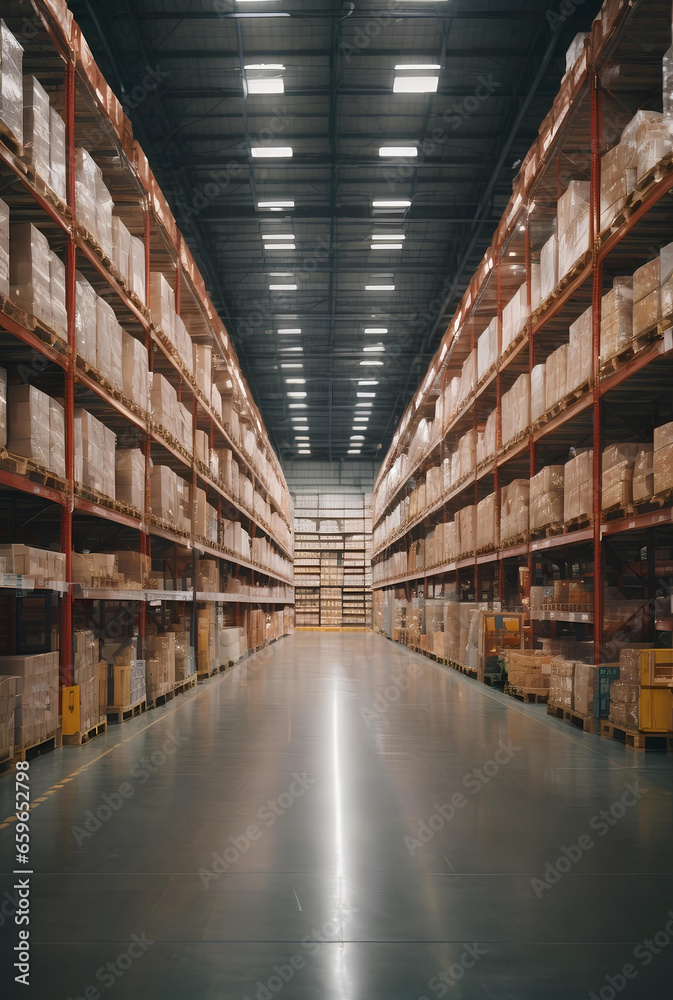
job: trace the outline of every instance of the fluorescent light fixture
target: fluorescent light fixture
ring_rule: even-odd
[[[299,353],[303,352],[303,346],[293,346],[291,347],[284,347],[279,349],[281,353]]]
[[[356,408],[370,408],[374,406],[373,402],[369,401],[360,401],[355,404]]]
[[[299,449],[298,452],[299,455],[308,456],[312,455],[310,449]]]
[[[395,208],[400,209],[410,207],[411,203],[411,200],[391,199],[383,199],[381,200],[374,200],[372,203],[372,207],[377,208]]]
[[[360,362],[360,366],[377,367],[383,366],[385,364],[381,361],[375,360],[364,360]]]
[[[347,451],[347,455],[360,455],[361,453],[361,449],[350,449]]]
[[[372,234],[371,239],[373,241],[404,241],[406,237],[402,234],[395,233],[387,235],[385,234]]]
[[[285,380],[286,384],[299,384],[303,385],[307,383],[305,378],[286,378]]]
[[[439,81],[439,76],[423,75],[414,75],[412,76],[395,76],[393,84],[393,93],[437,93]]]
[[[377,393],[373,392],[357,392],[357,398],[375,398]]]
[[[294,234],[263,234],[261,238],[264,241],[294,241],[295,239]]]
[[[284,328],[277,331],[279,335],[297,335],[302,333],[301,328]]]
[[[269,284],[269,291],[292,291],[297,290],[298,286],[295,284],[281,283],[275,284]]]
[[[438,70],[441,68],[439,64],[425,64],[397,64],[394,68],[396,72],[399,71]]]
[[[265,244],[264,249],[268,251],[271,250],[288,250],[293,251],[296,249],[296,245],[293,243],[274,243],[270,244]]]
[[[372,243],[371,246],[371,250],[400,250],[404,247],[402,243]]]
[[[376,380],[359,380],[358,382],[358,386],[374,386],[379,384],[380,383]]]
[[[510,257],[516,257],[516,251],[510,251],[509,254]]]
[[[365,440],[365,436],[363,435],[351,435],[350,438],[351,441],[363,441]]]
[[[388,328],[369,327],[364,329],[364,334],[388,334]]]
[[[307,391],[288,391],[287,394],[288,398],[293,398],[302,399],[307,397]]]
[[[281,369],[303,369],[303,363],[299,362],[300,363],[281,363]]]
[[[291,415],[291,421],[295,424],[306,424],[308,419],[306,415]],[[308,426],[299,426],[294,429],[297,430],[308,430]]]
[[[281,76],[274,78],[260,78],[246,79],[248,95],[281,94],[284,93],[284,82]]]
[[[289,146],[265,146],[257,147],[253,146],[251,149],[251,155],[255,158],[289,158],[293,156],[293,148]]]
[[[295,435],[295,441],[298,442],[306,442],[310,441],[310,440],[309,436],[303,435]]]
[[[307,404],[305,403],[290,403],[288,405],[290,409],[296,409],[300,408],[304,409],[307,408]]]
[[[365,291],[395,291],[395,284],[372,284],[370,285],[365,285]]]
[[[381,353],[385,352],[385,348],[383,344],[376,344],[376,345],[363,346],[363,353]]]
[[[269,64],[262,63],[258,64],[245,64],[244,69],[247,71],[283,71],[287,68],[281,64]],[[245,0],[241,1],[245,3]]]
[[[416,146],[392,146],[388,147],[379,147],[379,157],[417,157],[418,153],[418,150]]]
[[[258,209],[268,209],[277,211],[287,208],[294,208],[296,203],[292,200],[267,200],[258,202]]]

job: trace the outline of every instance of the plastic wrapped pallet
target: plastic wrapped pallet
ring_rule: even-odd
[[[568,344],[563,344],[548,356],[545,366],[545,402],[547,410],[551,409],[559,402],[565,398],[566,390]]]
[[[590,306],[570,327],[568,348],[566,362],[565,395],[589,383],[593,373],[592,324],[593,310]]]
[[[517,651],[511,650],[506,655],[508,680],[510,684],[521,689],[528,690],[533,689],[548,690],[550,681],[551,657],[543,654],[539,651]]]
[[[66,477],[65,450],[65,428],[64,407],[58,402],[49,396],[49,457],[48,468],[62,479]]]
[[[561,706],[570,710],[573,708],[573,688],[575,668],[575,662],[563,660],[558,658],[553,658],[551,664],[549,701],[555,705]]]
[[[178,522],[179,509],[178,498],[178,477],[168,466],[153,466],[150,472],[151,500],[152,513],[157,517],[179,527]]]
[[[53,251],[49,251],[50,292],[51,308],[50,326],[63,340],[67,339],[66,283],[65,266],[58,256]]]
[[[8,205],[0,199],[0,295],[9,297],[10,291],[10,216]]]
[[[530,393],[530,378],[527,373],[520,376],[515,382],[511,389],[502,396],[502,443],[504,447],[519,437],[529,427],[531,420]]]
[[[175,294],[162,272],[151,272],[150,277],[150,291],[151,313],[154,324],[159,327],[170,341],[174,344]]]
[[[531,262],[530,272],[531,292],[531,308],[534,313],[539,306],[542,300],[541,291],[541,266],[539,262]]]
[[[477,507],[472,504],[459,510],[456,516],[458,523],[458,532],[460,540],[458,557],[461,558],[468,556],[474,553],[476,546],[477,522]]]
[[[654,494],[662,493],[673,488],[673,422],[654,428],[653,480]]]
[[[613,508],[630,506],[633,502],[633,477],[634,467],[640,448],[637,443],[614,444],[604,449],[602,457],[602,510],[609,510]]]
[[[23,144],[23,49],[16,38],[8,28],[4,20],[0,19],[0,119],[8,129],[18,144]]]
[[[129,280],[130,290],[137,295],[142,303],[146,303],[146,284],[145,251],[143,240],[131,234],[129,268]]]
[[[609,718],[611,722],[628,729],[639,729],[639,715],[640,685],[629,683],[620,679],[611,683],[610,690]]]
[[[593,508],[593,453],[591,449],[581,450],[578,455],[565,464],[564,470],[564,521],[567,523],[572,520],[580,518],[584,519],[591,516]]]
[[[673,123],[660,116],[658,121],[654,120],[654,116],[650,115],[642,120],[638,127],[636,139],[637,153],[637,181],[640,182],[650,170],[660,162],[673,148]]]
[[[147,687],[150,701],[165,693],[175,685],[175,633],[171,631],[160,634],[147,636],[146,641],[147,676]]]
[[[95,184],[96,200],[96,235],[101,248],[110,259],[113,255],[113,244],[112,221],[113,200],[103,178],[102,172],[99,168],[96,172]]]
[[[541,249],[540,260],[540,286],[541,302],[544,302],[557,286],[559,281],[558,268],[558,244],[556,232],[554,233]]]
[[[569,183],[568,188],[559,200],[557,209],[558,229],[558,276],[560,281],[572,267],[589,249],[590,222],[590,182],[574,180]]]
[[[524,328],[529,316],[529,311],[527,303],[527,284],[523,283],[503,310],[502,327],[502,348],[503,352],[507,349],[508,345],[516,339]]]
[[[5,368],[0,368],[0,449],[4,449],[7,445],[7,373]]]
[[[15,730],[14,747],[25,747],[47,739],[55,733],[58,727],[59,701],[59,652],[45,653],[22,656],[0,656],[0,674],[16,677]]]
[[[477,430],[472,429],[459,439],[457,455],[457,460],[453,464],[454,478],[453,485],[455,485],[474,473],[476,465]]]
[[[130,287],[129,279],[131,244],[131,234],[123,221],[116,216],[113,216],[111,221],[112,235],[112,259],[115,266],[124,281],[126,285]]]
[[[477,380],[479,383],[495,364],[497,359],[497,317],[494,317],[478,339],[477,348]]]
[[[495,457],[496,451],[496,437],[497,411],[493,410],[488,416],[483,433],[479,435],[477,445],[477,464],[479,465]]]
[[[46,185],[50,186],[50,107],[49,96],[37,79],[33,76],[25,76],[23,83],[23,136],[24,158],[33,168],[36,174]]]
[[[22,544],[15,543],[7,545],[0,545],[0,558],[5,559],[5,571],[19,575],[34,578],[36,588],[50,587],[54,582],[65,581],[65,553],[42,549]]]
[[[211,387],[211,395],[210,400],[212,409],[217,416],[222,420],[222,398],[217,386],[213,384]]]
[[[179,355],[188,371],[193,371],[194,362],[193,345],[189,334],[183,321],[180,316],[176,315],[173,318],[173,327],[174,343]]]
[[[116,499],[128,504],[142,513],[144,509],[145,497],[145,460],[141,449],[118,449],[115,453],[115,477]]]
[[[504,487],[501,492],[500,541],[502,545],[514,542],[522,536],[527,534],[529,527],[529,506],[530,486],[528,480],[516,480]]]
[[[155,372],[151,376],[151,390],[150,397],[152,422],[177,439],[178,435],[177,416],[177,392],[164,376]]]
[[[498,542],[498,534],[495,504],[496,498],[495,492],[484,498],[477,506],[477,550],[480,551],[497,548]]]
[[[83,226],[95,237],[97,232],[96,189],[96,179],[99,169],[86,149],[79,147],[75,151],[75,189],[77,218],[78,224]]]
[[[144,414],[149,410],[149,386],[148,353],[144,344],[124,331],[122,331],[122,374],[123,392],[126,397],[140,408]]]
[[[633,277],[615,277],[612,290],[605,295],[602,300],[601,328],[600,337],[600,355],[602,363],[621,352],[631,342],[633,335]]]
[[[75,409],[74,448],[75,481],[90,489],[98,491],[113,499],[115,495],[115,479],[114,475],[115,463],[115,434],[85,409]]]
[[[532,531],[562,524],[564,519],[564,465],[553,465],[544,468],[530,479],[530,527]]]
[[[192,435],[192,416],[189,410],[185,404],[179,402],[177,405],[176,419],[177,431],[177,439],[190,456],[193,450]]]
[[[673,314],[673,242],[661,248],[660,254],[660,312],[662,318],[670,318]]]
[[[21,309],[51,327],[51,301],[50,248],[46,235],[30,223],[11,224],[10,235],[10,274],[11,296]]]
[[[77,351],[80,357],[89,364],[96,368],[97,360],[97,295],[93,288],[80,272],[76,272],[76,329]]]
[[[652,496],[654,492],[653,457],[653,444],[641,444],[634,464],[633,483],[633,500],[636,504],[648,501]]]
[[[530,382],[531,390],[531,422],[534,423],[542,417],[546,411],[546,364],[538,364],[532,369]]]
[[[9,387],[8,398],[8,449],[10,453],[27,458],[49,469],[50,461],[50,397],[33,386],[27,385],[19,385]]]
[[[207,345],[193,344],[193,369],[197,385],[202,391],[208,401],[211,395],[212,375],[212,348]]]
[[[582,56],[585,48],[586,40],[590,34],[583,32],[575,35],[566,53],[566,73],[570,72]]]
[[[661,318],[660,297],[660,283],[661,263],[660,258],[657,257],[636,271],[633,276],[633,338],[637,337],[655,328]]]
[[[9,759],[13,756],[15,733],[16,690],[17,678],[13,676],[0,676],[0,755],[4,759]]]
[[[627,147],[619,143],[601,157],[601,169],[600,226],[602,231],[607,229],[625,207],[627,195],[626,159]]]
[[[66,129],[64,120],[54,108],[50,108],[50,186],[58,197],[65,203],[67,197],[66,182]]]
[[[176,524],[180,531],[190,532],[192,527],[192,508],[189,483],[180,477],[176,477],[176,482],[177,508],[178,512]]]

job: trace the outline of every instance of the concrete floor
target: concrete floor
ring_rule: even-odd
[[[664,755],[639,754],[549,719],[541,707],[522,705],[372,634],[303,633],[281,641],[187,696],[120,727],[84,749],[66,748],[34,762],[30,771],[35,808],[32,813],[31,988],[3,989],[3,996],[184,1000],[407,1000],[436,997],[541,1000],[669,996],[673,964],[673,913],[672,761]],[[14,826],[0,828],[2,880],[2,982],[11,982],[11,950],[18,934],[11,915]],[[13,813],[13,780],[0,779],[0,821]]]

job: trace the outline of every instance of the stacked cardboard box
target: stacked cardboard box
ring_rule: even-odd
[[[104,182],[102,171],[93,159],[88,151],[80,147],[75,150],[75,184],[76,206],[78,224],[83,225],[94,238],[106,256],[113,259],[112,217],[113,203],[109,190]]]
[[[629,729],[639,729],[640,684],[630,682],[621,678],[612,682],[610,686],[610,695],[609,718],[611,722]]]
[[[654,493],[654,484],[653,463],[654,453],[653,444],[641,444],[634,464],[633,481],[633,500],[635,504],[648,501]]]
[[[553,658],[551,662],[549,699],[551,703],[569,709],[573,709],[573,686],[576,661],[568,661],[557,658]]]
[[[660,312],[662,318],[670,318],[673,314],[673,243],[668,244],[660,250]]]
[[[575,457],[565,464],[564,479],[564,521],[567,523],[573,519],[590,517],[592,513],[593,495],[593,452],[589,449],[582,449]]]
[[[59,656],[58,652],[52,652],[26,656],[0,656],[0,675],[16,676],[15,730],[14,745],[19,748],[50,738],[58,729],[58,714]]]
[[[146,645],[147,694],[150,701],[154,701],[158,697],[164,694],[175,686],[175,632],[167,632],[162,634],[146,636]]]
[[[609,510],[615,507],[623,507],[630,506],[633,502],[633,478],[635,462],[640,451],[640,445],[634,443],[612,445],[603,450],[602,463],[602,510]]]
[[[65,340],[67,323],[65,301],[65,268],[61,260],[51,251],[47,237],[35,226],[28,222],[12,224],[10,230],[10,256],[9,260],[10,294],[14,301],[28,314],[33,316]]]
[[[196,383],[203,393],[206,399],[210,399],[211,394],[212,376],[212,347],[205,345],[193,344],[193,367]]]
[[[124,575],[119,573],[116,555],[107,553],[72,553],[72,572],[73,582],[87,588],[101,587],[108,588],[121,587],[124,583]]]
[[[197,590],[204,593],[220,593],[220,582],[219,561],[214,559],[200,559],[198,565],[199,569]]]
[[[115,450],[116,438],[115,433],[85,410],[77,409],[75,413],[74,433],[75,437],[74,462],[74,475],[75,481],[90,489],[95,490],[111,498],[115,498]]]
[[[122,378],[124,395],[136,405],[143,413],[147,413],[149,406],[149,384],[148,353],[145,345],[122,330]]]
[[[558,244],[556,232],[552,235],[542,248],[540,255],[540,287],[541,301],[545,301],[558,285],[559,278],[558,269]]]
[[[494,366],[497,359],[497,317],[494,317],[491,321],[486,329],[479,337],[477,345],[477,380],[481,381],[488,371]]]
[[[47,587],[54,583],[65,581],[65,554],[16,543],[0,545],[0,559],[4,560],[4,572],[34,578],[36,587]]]
[[[500,541],[502,545],[509,543],[526,534],[529,529],[529,509],[530,487],[528,480],[515,480],[501,490]]]
[[[144,512],[145,498],[145,459],[141,449],[116,449],[115,454],[115,491],[116,499],[128,504],[140,512]]]
[[[112,306],[100,296],[96,296],[96,366],[98,373],[105,378],[118,390],[123,389],[122,358],[122,349],[123,332]]]
[[[23,385],[10,387],[8,396],[9,406],[8,449],[12,454],[23,456],[46,468],[50,468],[50,397],[33,386]]]
[[[25,76],[23,83],[23,136],[24,158],[33,168],[36,174],[46,185],[51,186],[50,146],[50,107],[49,96],[36,78],[32,76]]]
[[[178,478],[175,472],[168,466],[153,466],[150,472],[151,504],[152,513],[160,519],[179,526]]]
[[[496,548],[498,544],[498,528],[495,507],[496,495],[493,493],[483,499],[477,506],[477,547],[478,551]]]
[[[553,525],[563,524],[564,485],[564,466],[546,466],[530,480],[530,527],[532,531],[546,528]]]
[[[13,676],[0,676],[0,760],[4,762],[12,757],[13,753],[15,736],[15,716],[17,685],[17,678]]]
[[[608,664],[597,666],[576,661],[573,688],[573,698],[574,710],[583,715],[598,718],[608,718],[610,702],[610,690],[612,682],[620,677],[620,666]]]
[[[503,310],[502,327],[502,352],[506,351],[507,347],[517,338],[524,328],[530,313],[527,297],[527,284],[523,283]]]
[[[476,461],[478,466],[486,462],[495,457],[496,451],[497,410],[493,410],[489,415],[486,421],[483,431],[478,431]]]
[[[152,373],[150,377],[151,390],[150,395],[152,421],[154,425],[177,440],[182,433],[178,428],[177,411],[178,407],[177,392],[164,376],[159,373]]]
[[[23,143],[23,49],[4,21],[0,19],[0,119],[8,129],[19,145]]]
[[[183,630],[175,633],[175,678],[176,682],[185,680],[195,672],[194,654],[193,649],[190,644],[190,634],[188,630]]]
[[[521,375],[515,382],[511,389],[502,396],[502,443],[504,447],[521,435],[529,427],[531,420],[530,393],[530,378],[527,373]]]
[[[605,295],[602,300],[601,326],[600,337],[600,358],[602,364],[619,353],[629,344],[633,337],[633,277],[615,277],[612,290]]]
[[[146,301],[144,244],[142,240],[132,235],[119,217],[112,216],[112,238],[113,250],[112,259],[128,290],[138,296],[142,303]]]
[[[0,199],[0,295],[7,297],[10,295],[10,235],[9,208],[5,202]]]
[[[151,573],[151,556],[128,550],[122,550],[111,554],[115,560],[119,573],[123,574],[125,589],[143,589],[147,584],[147,580]]]
[[[540,419],[546,411],[546,363],[536,365],[532,370],[530,377],[531,407],[531,420],[533,424]]]
[[[565,391],[566,395],[590,381],[593,374],[592,325],[593,310],[590,306],[569,328],[569,341],[566,362]]]
[[[563,344],[548,356],[545,366],[545,402],[546,410],[552,409],[556,404],[565,398],[566,392],[568,344]]]
[[[571,180],[568,188],[558,201],[557,210],[558,254],[558,275],[559,281],[569,272],[573,265],[589,248],[590,222],[590,183],[587,181]]]
[[[197,665],[198,673],[210,676],[216,667],[216,650],[220,650],[217,642],[215,614],[213,607],[198,608],[197,647]]]
[[[536,651],[519,652],[511,650],[505,654],[509,684],[524,690],[536,689],[541,691],[549,689],[552,658],[544,653]]]
[[[673,488],[673,422],[654,428],[653,457],[653,480],[654,494],[658,494]]]
[[[633,337],[635,338],[655,328],[661,317],[660,285],[661,263],[660,257],[658,256],[633,273]]]
[[[73,685],[79,687],[80,716],[80,731],[85,732],[101,720],[100,705],[100,680],[98,646],[98,642],[93,631],[89,630],[75,630],[73,634]],[[63,714],[65,717],[67,706],[64,699]]]

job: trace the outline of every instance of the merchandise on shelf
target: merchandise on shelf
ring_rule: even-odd
[[[58,697],[59,673],[59,656],[58,651],[24,656],[0,656],[0,674],[4,676],[14,676],[16,680],[15,722],[14,747],[25,747],[48,738],[57,731],[59,710]]]
[[[497,548],[498,542],[498,528],[496,520],[496,495],[493,493],[484,498],[477,506],[477,551]]]
[[[550,686],[550,678],[552,658],[540,651],[519,651],[509,650],[505,657],[507,669],[508,680],[511,685],[525,691],[530,690],[548,690]]]
[[[660,312],[662,318],[670,318],[673,314],[673,242],[660,249]]]
[[[552,235],[542,248],[540,255],[540,288],[541,300],[543,303],[556,288],[558,284],[558,244],[556,232]]]
[[[655,495],[662,493],[673,488],[673,422],[654,428],[653,455],[653,486]]]
[[[63,406],[57,401],[49,397],[49,460],[46,466],[63,480],[66,476],[65,447],[65,415]]]
[[[33,578],[37,588],[48,588],[55,584],[65,582],[65,554],[60,552],[38,548],[22,544],[13,543],[0,546],[0,559],[4,561],[4,571],[8,573]]]
[[[80,731],[84,732],[96,725],[101,719],[100,696],[100,676],[98,652],[98,642],[92,630],[74,630],[73,635],[73,671],[72,686],[79,687],[79,701]],[[66,687],[63,691],[63,710],[64,723],[68,710],[69,700]]]
[[[530,395],[530,376],[526,373],[519,376],[510,390],[502,395],[502,442],[503,448],[518,438],[527,430],[531,420]]]
[[[138,636],[117,642],[106,642],[103,651],[103,658],[108,664],[108,696],[110,705],[126,708],[137,704],[146,699],[145,661],[138,656],[140,641]]]
[[[560,280],[570,271],[572,267],[589,249],[590,226],[590,185],[589,181],[571,180],[566,191],[558,201],[557,212],[558,256],[558,279]]]
[[[34,76],[26,76],[23,81],[23,144],[25,161],[31,165],[37,175],[46,185],[51,186],[50,143],[50,104],[48,94]]]
[[[592,325],[593,310],[590,306],[569,328],[569,339],[566,363],[565,393],[566,395],[588,384],[592,378],[593,372]]]
[[[0,368],[0,449],[4,449],[7,445],[7,373],[4,368]]]
[[[458,409],[462,406],[471,394],[474,389],[476,381],[477,357],[477,350],[473,349],[463,363],[460,380],[460,391],[458,401]]]
[[[654,492],[653,455],[654,449],[652,444],[640,444],[634,465],[633,478],[633,503],[639,503],[649,501]]]
[[[563,344],[548,356],[545,366],[545,401],[546,409],[550,410],[559,402],[565,398],[566,390],[568,344]]]
[[[115,449],[116,437],[113,431],[107,427],[86,410],[78,409],[75,411],[74,428],[74,477],[75,481],[110,498],[115,499]]]
[[[161,272],[150,272],[150,296],[152,320],[156,326],[160,328],[166,337],[172,342],[174,341],[173,325],[176,314],[175,307],[175,292]]]
[[[660,298],[660,282],[661,264],[660,257],[658,256],[633,273],[633,324],[632,335],[634,339],[656,327],[661,317]]]
[[[28,314],[34,317],[63,337],[65,333],[65,273],[62,265],[54,264],[52,281],[52,259],[55,255],[51,251],[47,238],[33,223],[12,223],[10,230],[10,272],[11,298]]]
[[[0,754],[3,759],[11,758],[13,754],[15,735],[15,721],[17,677],[0,675]]]
[[[10,221],[9,208],[5,202],[0,199],[0,296],[9,297],[10,293]]]
[[[197,386],[200,388],[207,400],[209,400],[211,395],[212,375],[212,347],[205,345],[193,344],[193,369]]]
[[[497,317],[493,317],[485,331],[480,335],[477,345],[477,377],[478,383],[492,369],[496,362],[497,356]]]
[[[0,119],[8,129],[20,146],[23,142],[23,49],[4,21],[0,18]]]
[[[506,350],[509,344],[515,340],[524,328],[529,316],[529,311],[527,295],[527,283],[524,282],[503,310],[502,321],[502,352]]]
[[[531,420],[533,424],[540,419],[545,413],[547,408],[546,401],[546,363],[536,365],[532,370],[530,377],[531,405]]]
[[[150,472],[151,500],[151,508],[154,515],[162,520],[172,523],[179,527],[178,520],[179,509],[178,496],[178,475],[168,466],[153,466]]]
[[[154,425],[168,434],[178,441],[182,436],[182,426],[178,427],[178,405],[177,392],[167,379],[159,373],[155,372],[149,374],[150,384],[151,419]]]
[[[97,363],[97,296],[95,290],[81,273],[77,271],[76,278],[76,339],[78,355],[88,364],[95,368]]]
[[[171,631],[155,635],[148,635],[146,639],[146,680],[148,697],[152,701],[174,687],[176,679],[176,672],[175,633]]]
[[[98,372],[106,378],[116,389],[121,390],[123,386],[122,365],[122,346],[123,332],[113,308],[102,297],[96,296],[96,365]]]
[[[50,186],[57,196],[65,203],[67,197],[66,182],[66,129],[64,120],[54,108],[50,108]]]
[[[564,518],[564,466],[559,465],[545,467],[530,479],[530,531],[541,530],[551,526],[562,525]]]
[[[207,503],[206,494],[204,490],[197,488],[195,492],[194,511],[194,534],[209,541],[218,542],[217,513],[216,509]]]
[[[478,466],[487,461],[495,457],[496,451],[496,441],[497,411],[493,410],[488,417],[483,431],[478,432],[477,449],[476,461]]]
[[[609,510],[616,507],[621,508],[629,506],[633,503],[633,478],[635,462],[640,451],[640,445],[636,443],[625,443],[612,445],[604,449],[602,457],[602,510]]]
[[[501,492],[500,541],[502,545],[515,541],[528,532],[529,528],[529,507],[530,485],[528,480],[516,480],[502,488]]]
[[[124,584],[124,575],[118,572],[117,558],[114,554],[102,553],[72,553],[72,572],[73,582],[87,588],[102,587],[106,589],[118,587]]]
[[[10,453],[27,458],[51,471],[51,454],[50,397],[33,386],[27,385],[9,386],[8,395],[8,421],[7,446]]]
[[[145,495],[145,459],[141,449],[116,449],[115,454],[115,483],[116,499],[133,507],[141,513],[144,513]]]
[[[576,519],[584,519],[591,516],[593,507],[593,452],[589,449],[578,449],[578,454],[565,464],[564,479],[564,519],[566,523]]]
[[[605,362],[622,351],[630,342],[633,336],[633,278],[630,276],[614,278],[613,289],[604,296],[602,302],[600,345],[600,352],[601,364]]]
[[[123,393],[130,401],[131,399],[144,415],[149,410],[149,383],[150,375],[148,367],[148,353],[145,345],[122,330],[122,373]]]

